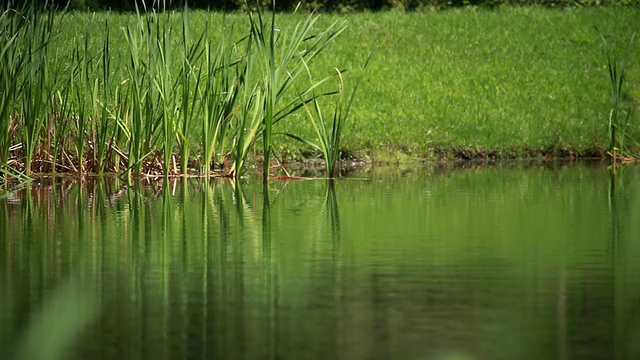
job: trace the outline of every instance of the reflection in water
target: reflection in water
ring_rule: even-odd
[[[326,210],[329,216],[330,221],[330,225],[332,236],[332,241],[334,244],[339,243],[340,231],[340,220],[338,207],[338,203],[335,188],[335,181],[331,179],[327,181],[326,202]]]
[[[0,204],[0,357],[38,358],[34,351],[50,348],[31,344],[51,342],[51,358],[122,359],[247,358],[415,358],[444,359],[582,358],[625,359],[640,356],[637,303],[640,299],[639,261],[640,171],[632,166],[611,179],[607,168],[579,165],[549,169],[541,167],[511,168],[507,166],[450,170],[428,169],[354,174],[371,180],[273,182],[270,187],[224,180],[186,179],[125,185],[115,177],[71,182],[57,179],[10,194]]]
[[[638,306],[640,298],[640,290],[637,282],[628,281],[638,276],[638,259],[637,255],[640,248],[638,240],[640,233],[640,224],[637,220],[640,216],[640,212],[637,205],[640,200],[640,195],[638,191],[638,169],[623,167],[610,170],[610,179],[609,204],[612,257],[611,261],[613,270],[612,282],[613,286],[615,317],[615,327],[612,331],[616,359],[628,359],[638,357],[640,353],[640,310]]]

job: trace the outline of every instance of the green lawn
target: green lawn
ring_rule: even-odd
[[[311,66],[318,78],[331,73],[334,67],[358,70],[375,44],[374,57],[363,77],[344,137],[343,147],[351,153],[381,158],[403,152],[416,156],[461,156],[479,153],[505,156],[564,155],[568,149],[585,155],[606,150],[608,142],[608,118],[612,103],[603,42],[595,27],[610,40],[616,41],[623,57],[627,59],[626,102],[637,109],[640,105],[640,37],[629,47],[632,34],[640,31],[640,9],[620,8],[596,8],[553,10],[535,7],[486,10],[472,8],[428,13],[407,13],[393,12],[322,15],[317,25],[321,28],[337,20],[347,20],[347,30]],[[193,33],[197,33],[208,16],[221,25],[233,26],[238,37],[247,32],[247,15],[197,12],[191,17]],[[313,137],[312,127],[302,112],[280,125],[279,129]],[[121,28],[133,19],[130,15],[98,14],[98,18],[108,18],[115,36],[122,36]],[[283,32],[290,31],[303,14],[278,14],[276,24]],[[65,29],[69,32],[78,31],[78,19],[87,20],[88,16],[73,17],[67,15]],[[300,146],[281,136],[277,148],[291,150]],[[353,83],[357,70],[346,74],[346,81]],[[101,21],[95,21],[99,35]]]
[[[429,13],[389,13],[348,15],[349,27],[344,35],[326,55],[326,62],[356,67],[376,41],[375,57],[364,78],[346,134],[345,147],[354,151],[365,150],[377,157],[400,149],[416,156],[471,155],[477,153],[516,156],[540,155],[549,152],[561,155],[565,149],[588,155],[592,150],[600,151],[606,147],[608,139],[607,126],[612,101],[603,42],[597,32],[596,27],[611,40],[616,39],[627,61],[626,101],[637,109],[640,105],[640,40],[628,46],[632,34],[640,30],[640,11],[628,9],[588,9],[552,10],[537,8],[511,8],[492,11],[468,9]]]
[[[640,140],[640,41],[630,41],[640,28],[640,9],[624,8],[547,9],[536,7],[517,7],[492,10],[469,8],[436,12],[413,13],[391,12],[322,15],[315,25],[319,32],[336,21],[347,21],[347,28],[325,51],[308,63],[313,83],[335,72],[334,68],[349,69],[344,75],[346,89],[352,89],[358,77],[362,81],[344,131],[341,148],[350,155],[375,161],[415,158],[537,157],[544,156],[603,156],[609,143],[608,119],[613,105],[604,43],[596,27],[615,48],[620,59],[625,59],[626,75],[622,97],[624,109],[633,109],[628,134]],[[162,162],[167,170],[182,140],[187,153],[180,168],[186,169],[188,161],[201,161],[203,85],[184,94],[184,104],[193,104],[194,114],[177,135],[181,99],[163,87],[156,72],[169,70],[165,79],[179,82],[183,17],[178,14],[168,19],[176,25],[161,37],[175,60],[165,67],[157,55],[139,56],[141,63],[131,71],[131,48],[124,35],[142,21],[134,14],[112,13],[70,13],[58,16],[48,58],[49,83],[27,82],[25,86],[44,92],[45,105],[55,95],[59,101],[35,121],[35,142],[16,144],[27,138],[28,111],[12,110],[14,119],[24,116],[15,127],[3,123],[3,149],[29,146],[39,164],[46,164],[48,154],[55,152],[58,158],[49,162],[67,162],[67,169],[81,168],[79,159],[105,159],[109,168],[119,171],[115,154],[94,156],[94,145],[108,142],[95,137],[101,130],[131,157],[135,148],[129,144],[140,142],[139,155],[153,167]],[[197,11],[190,14],[188,22],[194,43],[208,24],[207,46],[214,47],[233,28],[232,38],[239,39],[250,32],[247,13],[222,14]],[[319,156],[280,133],[288,133],[314,140],[314,130],[304,111],[297,112],[274,125],[273,148],[277,157],[294,158]],[[148,115],[139,135],[131,121],[134,109],[132,73],[141,76],[149,105],[139,109]],[[306,14],[277,14],[276,25],[280,39],[275,48],[288,49],[285,41]],[[109,88],[101,86],[104,75],[101,67],[106,25],[109,30]],[[31,100],[12,100],[8,91],[3,98],[12,109],[38,109]],[[195,88],[195,79],[205,67],[203,57],[192,64],[189,85],[172,89]],[[288,104],[306,86],[303,74],[279,104]],[[229,140],[215,151],[229,155],[239,142],[230,131]],[[261,131],[246,131],[256,142],[253,152],[260,156]],[[158,111],[164,96],[172,96],[169,112]],[[242,58],[247,41],[233,49],[233,58]],[[334,91],[339,84],[336,77],[319,89]],[[375,46],[374,57],[365,72],[359,70]],[[245,114],[256,114],[260,107],[246,102]],[[54,148],[49,148],[46,128],[52,127]],[[330,118],[332,102],[323,102],[324,116]],[[235,106],[228,118],[238,119],[243,110]],[[163,13],[148,24],[167,24]],[[140,51],[154,41],[150,38],[135,46]],[[153,122],[164,118],[162,134]],[[264,89],[256,87],[253,95],[257,100]],[[66,105],[67,119],[57,114]],[[19,159],[19,151],[3,159]],[[253,71],[254,81],[264,75]],[[33,66],[31,76],[39,75]],[[69,154],[77,160],[67,160]]]

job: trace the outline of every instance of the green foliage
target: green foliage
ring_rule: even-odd
[[[142,17],[138,16],[137,21],[131,26],[125,29],[126,38],[128,45],[130,57],[130,63],[127,68],[129,75],[128,83],[129,111],[122,124],[128,139],[128,172],[138,176],[142,173],[142,162],[150,153],[158,137],[158,130],[161,126],[156,119],[163,119],[154,113],[157,109],[152,93],[154,73],[155,68],[150,65],[153,58],[151,54],[153,43],[148,32],[152,30],[146,25],[151,25],[149,20],[145,21]]]
[[[302,90],[297,89],[299,97],[289,101],[286,96],[296,83],[300,83],[300,76],[306,72],[311,61],[323,51],[338,36],[343,32],[346,26],[345,21],[335,21],[322,32],[314,33],[312,31],[319,15],[311,15],[298,22],[292,32],[286,35],[279,35],[280,29],[276,29],[275,20],[276,16],[273,12],[269,23],[265,22],[261,11],[257,11],[257,17],[249,13],[252,39],[256,46],[254,59],[259,70],[261,80],[258,85],[263,89],[263,111],[261,128],[263,144],[263,172],[265,180],[268,178],[272,148],[273,127],[279,121],[293,113],[304,104],[317,98],[313,90],[329,79],[327,77],[318,81],[311,80]]]
[[[624,95],[623,90],[625,83],[625,62],[619,49],[617,49],[615,43],[608,41],[603,34],[598,31],[605,47],[605,53],[607,60],[607,66],[611,90],[612,108],[609,115],[608,127],[609,131],[609,153],[615,162],[620,157],[628,157],[637,158],[640,156],[632,153],[626,145],[626,140],[629,135],[627,131],[630,125],[631,109],[623,109],[622,101]],[[633,33],[630,39],[628,49],[631,49],[635,38],[635,33]],[[631,138],[637,147],[639,139]]]
[[[16,102],[22,89],[19,85],[19,77],[26,65],[25,62],[26,55],[20,46],[24,39],[24,30],[26,27],[26,18],[22,17],[17,13],[12,10],[6,10],[0,16],[0,51],[0,61],[3,65],[0,68],[0,85],[3,89],[0,93],[0,168],[7,168],[9,159],[9,149],[12,144],[12,137],[15,130],[15,116],[18,105]]]
[[[239,70],[241,59],[234,59],[234,53],[233,30],[231,30],[226,38],[222,39],[217,46],[205,40],[204,49],[204,66],[203,70],[204,92],[202,96],[202,103],[201,123],[202,134],[201,173],[209,174],[213,161],[223,163],[224,159],[218,160],[216,155],[229,150],[228,140],[234,136],[232,118],[240,99],[240,95],[244,85],[244,74]],[[209,32],[207,23],[205,33]]]
[[[345,86],[341,70],[335,69],[339,78],[338,95],[337,101],[335,101],[333,117],[330,122],[326,120],[322,113],[318,96],[313,96],[311,100],[313,104],[313,113],[309,108],[306,101],[300,96],[302,102],[313,126],[317,139],[317,144],[293,134],[287,134],[288,136],[314,148],[322,153],[325,161],[325,174],[327,178],[333,178],[338,176],[338,162],[341,151],[341,142],[343,130],[346,122],[357,91],[360,79],[357,80],[349,97],[345,99]],[[373,48],[363,66],[363,70],[366,68],[373,55]]]
[[[463,9],[431,14],[349,14],[350,25],[343,36],[350,41],[332,52],[332,61],[351,67],[355,59],[362,58],[371,46],[371,39],[377,39],[376,58],[368,67],[350,116],[350,125],[344,134],[343,148],[361,157],[370,156],[375,161],[401,161],[403,156],[424,156],[430,158],[495,158],[580,155],[604,157],[608,144],[607,118],[611,107],[606,65],[602,60],[602,43],[593,29],[596,24],[607,34],[625,39],[636,29],[640,12],[626,9],[580,9],[569,11],[553,11],[537,8],[512,8],[492,10]],[[640,44],[636,41],[627,51],[626,75],[628,87],[622,99],[624,107],[638,108],[640,96]],[[291,130],[308,138],[314,135],[313,129],[292,123]]]
[[[273,2],[272,0],[261,0],[255,3],[250,4],[253,9],[257,6],[266,9],[280,11],[292,11],[297,8],[327,12],[335,12],[376,11],[382,10],[421,11],[432,9],[444,9],[456,7],[475,6],[492,8],[502,6],[542,6],[552,8],[590,7],[611,6],[635,7],[640,6],[640,0],[321,0],[281,0]],[[132,11],[134,2],[113,0],[109,1],[81,0],[70,1],[70,8],[83,11],[88,10],[111,10]],[[193,8],[232,11],[246,9],[246,0],[188,0],[189,6]],[[148,9],[166,6],[173,8],[178,8],[188,1],[173,1],[168,4],[158,5],[159,2],[154,2],[146,0]],[[59,0],[59,6],[64,7],[68,2]]]
[[[448,158],[602,155],[608,150],[610,132],[605,121],[611,109],[610,89],[605,81],[608,71],[602,60],[602,43],[592,29],[596,24],[608,37],[624,39],[636,30],[638,10],[606,8],[562,11],[523,7],[488,10],[470,8],[434,13],[367,13],[347,15],[264,14],[262,26],[256,12],[250,15],[202,12],[55,14],[46,60],[38,65],[49,73],[29,70],[37,56],[26,56],[33,37],[26,38],[27,18],[12,10],[3,13],[2,21],[0,81],[4,84],[0,96],[0,159],[8,173],[23,173],[26,149],[31,148],[37,159],[29,169],[39,172],[118,172],[128,169],[135,174],[163,175],[166,171],[195,174],[196,166],[203,175],[224,165],[226,173],[241,174],[268,150],[270,157],[297,152],[294,141],[279,135],[287,132],[308,140],[317,139],[317,132],[304,107],[315,113],[314,97],[322,110],[328,135],[333,117],[325,104],[347,103],[348,92],[334,95],[337,63],[348,87],[358,75],[359,59],[365,58],[377,39],[376,60],[370,63],[349,113],[348,127],[342,128],[337,152],[375,160],[396,161],[410,156]],[[621,109],[636,109],[640,103],[640,47],[636,41],[626,50],[625,85],[620,98]],[[30,146],[21,108],[44,113],[31,123],[39,136]],[[266,130],[267,109],[272,103],[271,131]],[[36,84],[42,90],[32,89],[28,102],[25,84]],[[625,145],[633,152],[636,146],[627,136]],[[630,135],[639,130],[630,125],[624,130]],[[156,29],[171,29],[171,37]],[[340,32],[341,41],[330,40]],[[350,26],[340,30],[347,18]],[[271,51],[271,33],[276,46]]]
[[[24,45],[25,69],[21,75],[21,101],[19,105],[19,126],[22,131],[25,175],[30,176],[32,171],[32,161],[40,143],[45,122],[49,114],[50,99],[49,95],[55,86],[55,79],[50,80],[49,57],[49,52],[54,29],[54,13],[50,11],[42,11],[29,6],[21,15],[27,19],[23,27],[17,29],[21,37],[20,41]]]

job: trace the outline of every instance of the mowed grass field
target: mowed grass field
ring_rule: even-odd
[[[621,59],[625,59],[626,77],[623,92],[624,108],[633,108],[631,133],[639,133],[640,103],[640,37],[631,42],[633,34],[640,31],[640,9],[620,8],[592,8],[556,10],[532,7],[489,10],[469,8],[429,13],[409,13],[391,12],[336,15],[323,14],[316,25],[322,29],[337,20],[347,20],[347,29],[311,65],[312,73],[319,78],[332,73],[334,67],[353,70],[344,74],[346,86],[353,86],[357,77],[361,76],[360,86],[343,135],[342,149],[356,157],[382,160],[407,157],[446,158],[560,156],[576,155],[589,156],[606,154],[608,139],[608,120],[612,102],[604,43],[596,28],[616,47]],[[136,15],[107,13],[91,14],[65,14],[61,22],[63,34],[56,38],[55,54],[69,55],[73,37],[84,32],[88,25],[96,28],[89,46],[101,46],[105,19],[109,25],[113,42],[111,51],[117,59],[114,71],[124,74],[123,67],[127,66],[125,55],[124,27]],[[248,16],[242,13],[226,14],[197,11],[190,15],[192,30],[197,34],[207,19],[213,24],[234,28],[238,36],[248,33]],[[289,132],[313,139],[313,130],[303,111],[278,123],[274,132]],[[282,156],[301,157],[300,144],[284,136],[275,136],[274,149]],[[277,14],[276,25],[282,32],[290,31],[307,14]],[[374,57],[365,72],[358,71],[375,45]]]
[[[348,31],[327,55],[335,57],[334,61],[355,67],[373,41],[377,41],[376,53],[361,86],[344,143],[348,149],[368,149],[373,155],[396,154],[399,150],[413,155],[431,157],[522,156],[566,156],[571,151],[587,156],[605,151],[608,139],[608,120],[612,102],[604,44],[595,27],[610,41],[616,41],[622,59],[626,59],[625,106],[640,107],[640,38],[628,47],[633,33],[640,31],[640,11],[627,9],[588,9],[552,10],[537,8],[512,8],[493,11],[466,9],[432,13],[398,14],[394,13],[350,15]],[[635,129],[639,126],[636,110]]]

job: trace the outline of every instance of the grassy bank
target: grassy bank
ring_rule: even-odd
[[[316,96],[327,120],[331,118],[336,104],[345,107],[345,102],[321,94],[343,90],[347,99],[360,77],[361,83],[342,133],[342,153],[371,161],[413,158],[444,158],[572,156],[605,156],[609,145],[609,116],[613,105],[604,46],[596,27],[627,61],[621,108],[640,108],[640,40],[629,45],[632,34],[640,29],[640,10],[620,8],[553,10],[527,7],[493,10],[462,9],[431,13],[370,13],[320,16],[307,33],[326,40],[323,51],[299,63],[298,53],[309,55],[309,42],[295,43],[296,27],[310,19],[304,14],[277,14],[275,52],[270,53],[270,15],[265,16],[264,27],[246,14],[190,12],[187,20],[182,13],[150,19],[132,14],[84,13],[57,15],[47,54],[20,78],[28,85],[3,91],[21,93],[20,105],[5,95],[3,122],[0,146],[9,152],[3,157],[18,170],[24,170],[25,158],[35,158],[34,172],[68,172],[133,171],[137,173],[207,173],[211,167],[231,174],[271,153],[275,159],[315,157],[322,153],[283,134],[287,133],[319,143],[311,116],[317,116],[312,100]],[[638,111],[631,115],[627,134],[638,139]],[[359,70],[375,45],[374,57],[365,71]],[[5,67],[4,79],[11,79],[10,67]]]
[[[627,9],[580,9],[559,11],[535,8],[517,8],[489,11],[468,9],[428,14],[363,14],[350,16],[347,32],[331,53],[339,64],[362,55],[363,48],[374,39],[378,41],[375,58],[362,85],[344,144],[349,149],[366,149],[376,157],[400,151],[419,156],[436,157],[514,156],[519,157],[538,156],[603,155],[608,145],[608,119],[612,104],[604,46],[594,27],[616,42],[626,61],[627,75],[623,97],[626,107],[640,108],[640,41],[636,40],[628,50],[628,44],[633,32],[640,32],[640,11]],[[634,131],[638,131],[638,114],[636,110]]]

